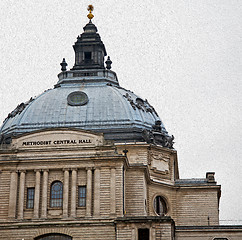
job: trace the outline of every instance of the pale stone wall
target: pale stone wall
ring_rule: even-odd
[[[182,188],[184,187],[177,188],[164,185],[152,184],[149,187],[149,215],[156,216],[154,209],[153,203],[155,196],[159,195],[163,197],[166,201],[168,206],[168,211],[167,215],[172,217],[175,221],[177,225],[197,225],[219,225],[218,196],[218,188],[209,186],[205,187],[198,187],[194,188],[190,187]],[[209,220],[207,219],[209,215]]]
[[[196,225],[194,226],[201,225],[219,225],[218,198],[218,194],[217,189],[206,187],[208,188],[187,188],[181,188],[177,191],[176,204],[177,212],[176,225],[189,225],[187,226]]]
[[[169,186],[156,184],[150,184],[149,186],[148,184],[149,198],[149,214],[152,216],[157,216],[154,209],[154,200],[157,195],[162,196],[165,200],[167,204],[168,211],[166,215],[171,216],[175,221],[176,219],[176,189],[173,188]]]
[[[225,226],[224,228],[222,227],[216,227],[204,229],[198,229],[180,230],[176,230],[176,240],[212,240],[215,238],[226,238],[229,240],[241,240],[242,238],[242,229],[241,227],[237,229],[236,230],[236,226],[232,227],[229,229],[227,228],[231,226]]]
[[[44,234],[53,233],[60,233],[65,234],[71,236],[75,240],[115,240],[115,229],[113,224],[103,222],[103,224],[97,223],[96,225],[88,224],[75,224],[78,226],[74,226],[69,225],[68,228],[63,226],[59,226],[47,227],[35,225],[36,226],[26,225],[22,229],[14,228],[1,230],[0,240],[17,240],[21,239],[28,240],[32,240],[36,237]]]
[[[127,170],[126,172],[125,187],[125,205],[126,215],[131,216],[146,216],[145,203],[144,193],[145,189],[144,182],[145,180],[144,171],[135,169],[137,170]]]
[[[1,171],[0,174],[0,221],[6,220],[8,217],[9,203],[10,187],[10,183],[11,173],[8,171]],[[16,191],[17,189],[17,181],[16,181],[14,186],[16,187]],[[15,215],[13,212],[14,216],[12,217],[15,217]],[[15,209],[13,209],[14,211],[15,213]],[[14,191],[14,189],[11,190]],[[16,174],[15,172],[14,174]]]
[[[158,220],[154,220],[154,218],[152,222],[150,218],[149,220],[151,221],[146,221],[143,219],[136,218],[132,220],[125,220],[124,222],[118,221],[117,226],[117,239],[120,240],[138,240],[138,234],[139,236],[138,230],[141,229],[149,229],[149,239],[152,240],[158,240],[162,239],[167,240],[174,240],[174,233],[175,229],[174,228],[173,221],[171,220],[166,221]]]

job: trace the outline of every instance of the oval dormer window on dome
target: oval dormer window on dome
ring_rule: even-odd
[[[79,106],[87,104],[88,100],[88,97],[86,93],[80,91],[77,91],[70,93],[67,98],[67,101],[69,105],[74,106]]]

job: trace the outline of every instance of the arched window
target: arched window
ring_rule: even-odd
[[[63,186],[62,182],[58,181],[54,181],[56,182],[53,182],[51,186],[50,199],[50,207],[62,207],[63,199]]]
[[[64,234],[60,234],[50,233],[52,234],[47,234],[40,236],[34,239],[37,240],[72,240],[72,237],[69,236]]]
[[[161,196],[156,196],[154,200],[154,208],[155,212],[159,215],[165,215],[167,212],[167,206],[165,201],[163,197]]]

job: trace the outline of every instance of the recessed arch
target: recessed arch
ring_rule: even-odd
[[[51,234],[46,234],[39,236],[33,239],[36,240],[72,240],[72,237],[68,235],[64,234],[56,233],[49,233]]]
[[[213,238],[213,240],[230,240],[227,238],[221,238],[223,237],[219,238],[215,237],[217,238]]]

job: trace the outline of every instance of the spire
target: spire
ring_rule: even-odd
[[[95,16],[93,16],[92,12],[94,8],[91,4],[88,7],[89,14],[87,16],[90,20],[83,29],[84,29],[84,31],[81,35],[77,37],[77,40],[73,46],[75,53],[75,64],[72,70],[91,69],[104,69],[104,57],[107,55],[105,47],[98,33],[96,32],[98,31],[96,27],[92,22],[91,19]]]
[[[92,13],[92,12],[94,9],[93,5],[88,5],[87,11],[88,9],[89,13],[87,16],[90,20],[91,22],[91,20],[94,16]]]

